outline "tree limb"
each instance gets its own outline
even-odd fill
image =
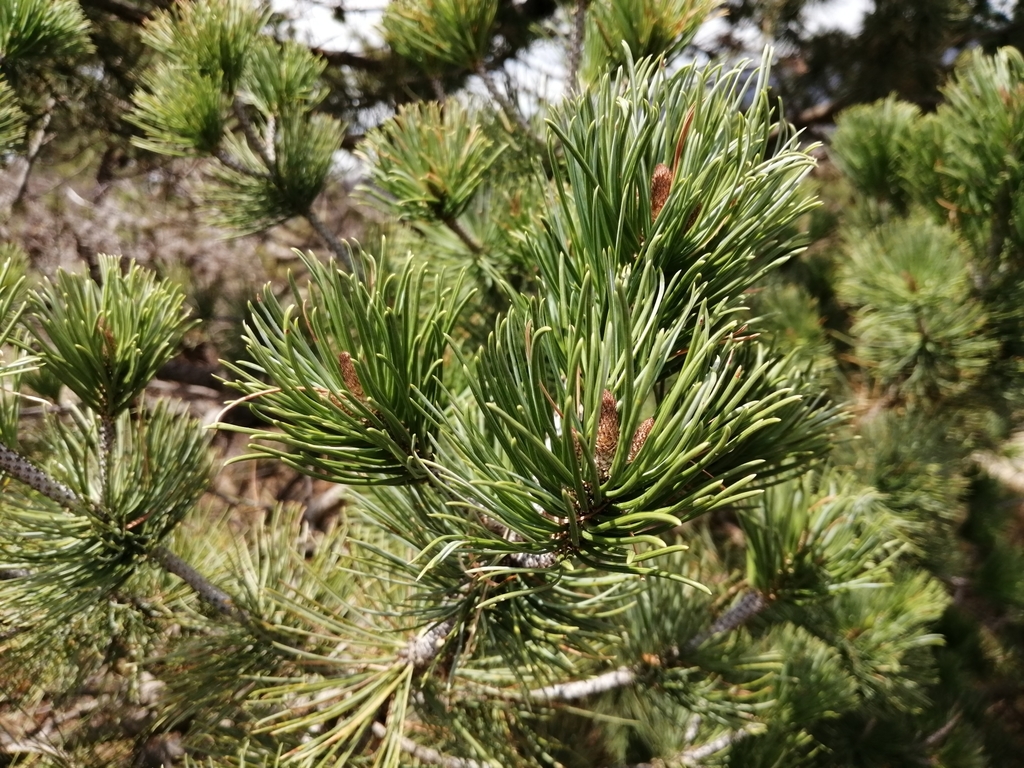
[[[697,766],[705,759],[741,740],[751,735],[753,730],[746,728],[741,728],[734,731],[730,731],[715,739],[697,747],[692,747],[684,751],[680,757],[682,764],[688,766]]]
[[[449,618],[433,626],[418,636],[411,639],[404,650],[400,652],[400,658],[412,664],[414,668],[419,669],[425,668],[430,662],[434,660],[442,648],[447,637],[455,627],[455,619]]]
[[[482,80],[491,97],[495,100],[510,119],[514,120],[524,135],[536,143],[541,143],[539,139],[533,135],[531,128],[525,120],[517,107],[511,102],[509,98],[499,91],[490,72],[485,68],[482,62],[477,64],[476,73]]]
[[[457,219],[453,218],[444,219],[443,223],[460,239],[473,254],[479,254],[483,252],[484,248],[476,239],[471,236]]]
[[[158,546],[149,551],[150,557],[167,571],[179,577],[195,591],[198,596],[221,613],[234,618],[243,618],[246,614],[236,607],[231,596],[211,583],[188,563],[163,546]]]
[[[0,202],[0,216],[6,217],[21,201],[27,189],[32,169],[45,141],[47,129],[52,117],[52,111],[55,105],[55,100],[51,97],[47,101],[44,113],[40,117],[34,131],[29,139],[24,156],[19,156],[11,164],[10,172],[15,180],[12,193],[4,200]]]
[[[574,12],[572,36],[570,44],[569,59],[569,70],[566,81],[568,93],[575,93],[579,87],[578,78],[585,33],[585,21],[588,4],[588,0],[577,0]]]
[[[642,678],[645,667],[639,665],[621,667],[585,680],[564,682],[529,691],[526,697],[536,701],[568,701],[581,699],[600,693],[632,685]],[[683,651],[692,652],[712,637],[736,629],[765,609],[769,603],[760,592],[751,589],[740,600],[706,629],[693,637],[683,647]],[[677,661],[682,656],[679,646],[672,647],[666,657],[669,662]]]
[[[55,480],[25,457],[9,448],[4,444],[0,443],[0,470],[35,490],[44,496],[67,508],[72,506],[78,501],[78,497],[70,488]]]
[[[341,262],[349,273],[354,273],[355,267],[348,250],[335,234],[329,230],[312,208],[305,212],[304,216],[312,227],[327,245],[329,249]]]
[[[444,755],[436,750],[420,745],[406,737],[402,737],[400,744],[403,751],[425,764],[442,766],[442,768],[486,768],[485,764],[473,760]],[[379,722],[374,722],[371,727],[373,735],[380,739],[385,738],[387,731],[386,726]]]
[[[311,47],[311,52],[322,57],[329,64],[333,66],[343,66],[368,72],[384,72],[387,59],[376,57],[372,55],[361,54],[343,51],[331,51],[316,47]]]
[[[636,668],[623,666],[617,669],[586,680],[572,681],[561,683],[530,691],[528,697],[536,701],[570,701],[588,697],[603,692],[629,686],[636,682],[638,675]]]

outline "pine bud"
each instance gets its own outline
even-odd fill
[[[627,461],[632,462],[641,450],[647,439],[654,425],[654,420],[652,416],[640,424],[633,436]]]
[[[651,213],[652,223],[656,220],[664,206],[670,193],[672,186],[672,172],[670,168],[663,163],[659,163],[656,167],[652,176],[651,183]]]
[[[619,438],[619,422],[616,409],[616,401],[614,395],[608,390],[603,390],[595,449],[595,462],[602,477],[606,477],[613,461]]]
[[[338,355],[342,378],[346,386],[353,398],[360,401],[365,401],[365,394],[351,358],[350,352],[344,351]]]

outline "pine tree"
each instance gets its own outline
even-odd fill
[[[856,201],[841,237],[849,244],[831,296],[793,268],[817,211],[806,181],[815,160],[769,97],[771,51],[757,65],[705,66],[679,61],[711,2],[645,3],[644,28],[615,0],[593,2],[574,30],[579,83],[543,117],[527,118],[488,73],[500,8],[492,0],[405,0],[390,6],[383,25],[390,49],[434,85],[438,99],[408,104],[364,139],[369,195],[397,223],[380,243],[344,243],[315,215],[344,127],[324,111],[323,63],[307,49],[264,36],[265,14],[242,0],[201,0],[158,13],[144,30],[154,56],[130,114],[145,149],[207,161],[211,213],[243,233],[300,216],[322,235],[328,254],[305,253],[286,290],[270,285],[252,301],[230,384],[256,421],[214,425],[248,435],[250,460],[271,461],[348,488],[344,519],[315,543],[294,526],[295,509],[279,506],[244,529],[213,518],[201,501],[213,474],[208,430],[143,391],[192,327],[181,288],[131,262],[103,256],[94,275],[59,272],[30,286],[12,249],[0,274],[1,376],[0,676],[5,712],[33,712],[41,700],[75,716],[34,724],[8,717],[0,744],[21,765],[395,765],[493,766],[1001,764],[1010,738],[984,721],[984,696],[972,695],[968,653],[941,643],[957,639],[953,587],[975,574],[941,549],[968,505],[969,453],[1008,434],[1016,411],[1018,317],[1020,55],[1011,50],[966,62],[934,116],[893,100],[846,114],[833,145]],[[23,149],[32,106],[15,75],[45,39],[47,56],[81,56],[88,46],[76,4],[19,3],[0,22],[4,43],[1,144]],[[989,583],[1001,604],[1019,606],[1019,577],[1007,579],[1020,551],[1004,543]],[[848,354],[838,357],[816,314],[831,299],[847,320]],[[451,69],[482,77],[493,99],[487,104],[446,92]],[[870,417],[841,407],[849,392],[879,392]],[[25,401],[45,404],[37,424],[20,417]],[[1019,648],[1004,639],[1008,676]]]

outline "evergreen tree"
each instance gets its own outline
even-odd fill
[[[267,15],[244,0],[201,0],[154,13],[142,34],[153,55],[129,115],[144,149],[207,161],[210,212],[241,233],[302,217],[321,235],[330,255],[304,254],[285,291],[271,284],[253,300],[242,332],[246,352],[228,364],[237,398],[214,427],[248,435],[249,455],[347,488],[345,517],[315,542],[282,505],[239,530],[237,521],[215,519],[201,501],[214,473],[207,430],[144,391],[193,326],[180,288],[133,263],[104,255],[91,275],[61,272],[29,284],[16,249],[7,249],[0,277],[0,471],[1,748],[19,765],[495,765],[1012,765],[1016,733],[985,716],[1002,698],[975,685],[1001,675],[1018,684],[1019,559],[993,486],[971,476],[972,451],[995,446],[1015,428],[1019,379],[1020,115],[1023,60],[1012,48],[965,61],[934,115],[892,99],[846,114],[832,145],[852,198],[840,252],[795,259],[820,222],[807,181],[815,160],[769,97],[771,52],[756,66],[704,66],[680,60],[711,2],[645,3],[639,26],[626,3],[594,1],[574,29],[573,94],[530,120],[491,77],[503,11],[493,0],[403,0],[389,7],[383,26],[389,47],[439,98],[405,105],[364,139],[370,195],[395,222],[386,239],[363,246],[341,241],[315,213],[345,127],[325,110],[324,62],[304,47],[266,37]],[[91,54],[78,5],[18,1],[0,12],[4,56],[0,143],[30,155],[34,101],[61,62]],[[962,585],[1007,612],[1000,628],[966,613]],[[452,93],[452,71],[481,77],[493,99],[487,104]],[[946,550],[962,523],[987,561]],[[24,402],[44,403],[39,422],[21,417]],[[256,418],[243,425],[227,416],[243,408]],[[872,407],[843,409],[851,393]],[[833,268],[828,292],[814,273]],[[832,338],[817,315],[830,309]]]

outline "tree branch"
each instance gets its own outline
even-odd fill
[[[485,248],[469,234],[458,220],[454,218],[443,219],[443,222],[466,246],[473,254],[481,254]]]
[[[195,591],[198,596],[222,614],[236,618],[244,618],[245,614],[242,610],[236,607],[231,596],[211,583],[188,563],[163,546],[157,546],[148,552],[151,558],[167,571],[179,577]]]
[[[266,176],[240,166],[236,170],[276,182],[276,164],[265,143],[260,140],[246,114],[244,105],[235,99],[233,110],[249,145],[256,152],[268,171]],[[326,226],[313,209],[309,208],[302,214],[328,247],[349,273],[355,273],[355,266],[346,247]],[[230,167],[234,167],[218,153],[217,158]]]
[[[355,266],[347,248],[344,245],[327,227],[311,207],[310,209],[305,212],[304,216],[312,227],[326,244],[331,252],[341,261],[345,268],[350,273],[355,273]]]
[[[536,701],[572,701],[635,684],[641,677],[646,668],[638,665],[621,667],[585,680],[564,682],[529,691],[527,697]],[[744,624],[767,607],[768,603],[759,591],[751,590],[705,630],[697,634],[683,646],[684,651],[692,652],[712,637],[735,629]],[[671,648],[667,656],[668,662],[677,661],[682,655],[678,646]]]
[[[78,497],[71,489],[54,479],[27,459],[0,442],[0,470],[64,507],[70,507],[78,502]],[[212,584],[189,564],[162,546],[158,546],[149,551],[149,555],[166,570],[182,579],[205,601],[220,612],[238,618],[243,617],[244,613],[234,605],[232,598],[225,592]],[[5,579],[29,577],[30,573],[23,569],[3,569],[1,577]]]
[[[442,766],[442,768],[486,768],[486,765],[474,760],[448,756],[430,748],[422,746],[407,737],[402,737],[400,744],[403,751],[425,764]],[[373,735],[380,739],[385,739],[387,732],[386,726],[379,722],[374,722],[371,727]]]
[[[482,62],[477,64],[476,73],[483,81],[486,88],[491,96],[501,107],[510,119],[514,120],[524,135],[536,143],[541,143],[539,139],[533,135],[531,128],[525,120],[516,106],[503,94],[498,89],[491,75],[484,66]]]
[[[444,641],[454,628],[456,622],[452,617],[435,625],[415,638],[410,639],[405,649],[399,654],[401,658],[411,663],[415,669],[421,669],[427,666],[438,654],[444,645]]]
[[[260,158],[267,170],[268,176],[271,180],[275,176],[276,164],[269,154],[263,141],[261,141],[245,111],[245,106],[236,98],[232,105],[235,116],[250,147]]]
[[[333,66],[344,66],[368,72],[384,72],[387,63],[386,59],[364,54],[360,54],[343,51],[330,51],[317,47],[311,47],[311,52],[320,56]]]
[[[733,630],[741,626],[765,609],[769,605],[760,592],[750,589],[739,601],[723,614],[705,630],[699,633],[689,640],[684,648],[688,651],[694,651],[710,638]],[[679,655],[678,649],[673,649],[675,656]]]
[[[26,458],[11,449],[4,444],[0,443],[0,470],[64,507],[70,507],[78,501],[77,495],[68,487],[52,478],[44,471],[35,465]]]
[[[578,76],[585,34],[585,23],[588,0],[577,0],[574,13],[572,36],[570,44],[569,61],[569,70],[567,78],[567,89],[570,94],[579,90]]]
[[[35,128],[28,142],[24,156],[19,156],[11,163],[10,172],[15,180],[12,192],[0,204],[0,216],[6,217],[21,202],[27,189],[32,169],[45,141],[47,129],[52,117],[52,111],[55,105],[55,100],[51,96],[46,103],[45,112],[41,115]]]
[[[530,699],[537,701],[569,701],[581,699],[600,693],[632,685],[637,680],[638,674],[636,668],[623,666],[617,669],[586,680],[574,681],[556,684],[539,689],[531,690],[528,695]]]
[[[214,157],[225,166],[243,175],[270,181],[274,180],[271,174],[257,171],[243,164],[222,149],[218,149],[214,154]]]
[[[698,747],[691,747],[683,752],[680,759],[683,765],[690,766],[700,765],[701,761],[715,754],[752,734],[752,730],[747,728],[740,729],[728,732],[717,738]]]

